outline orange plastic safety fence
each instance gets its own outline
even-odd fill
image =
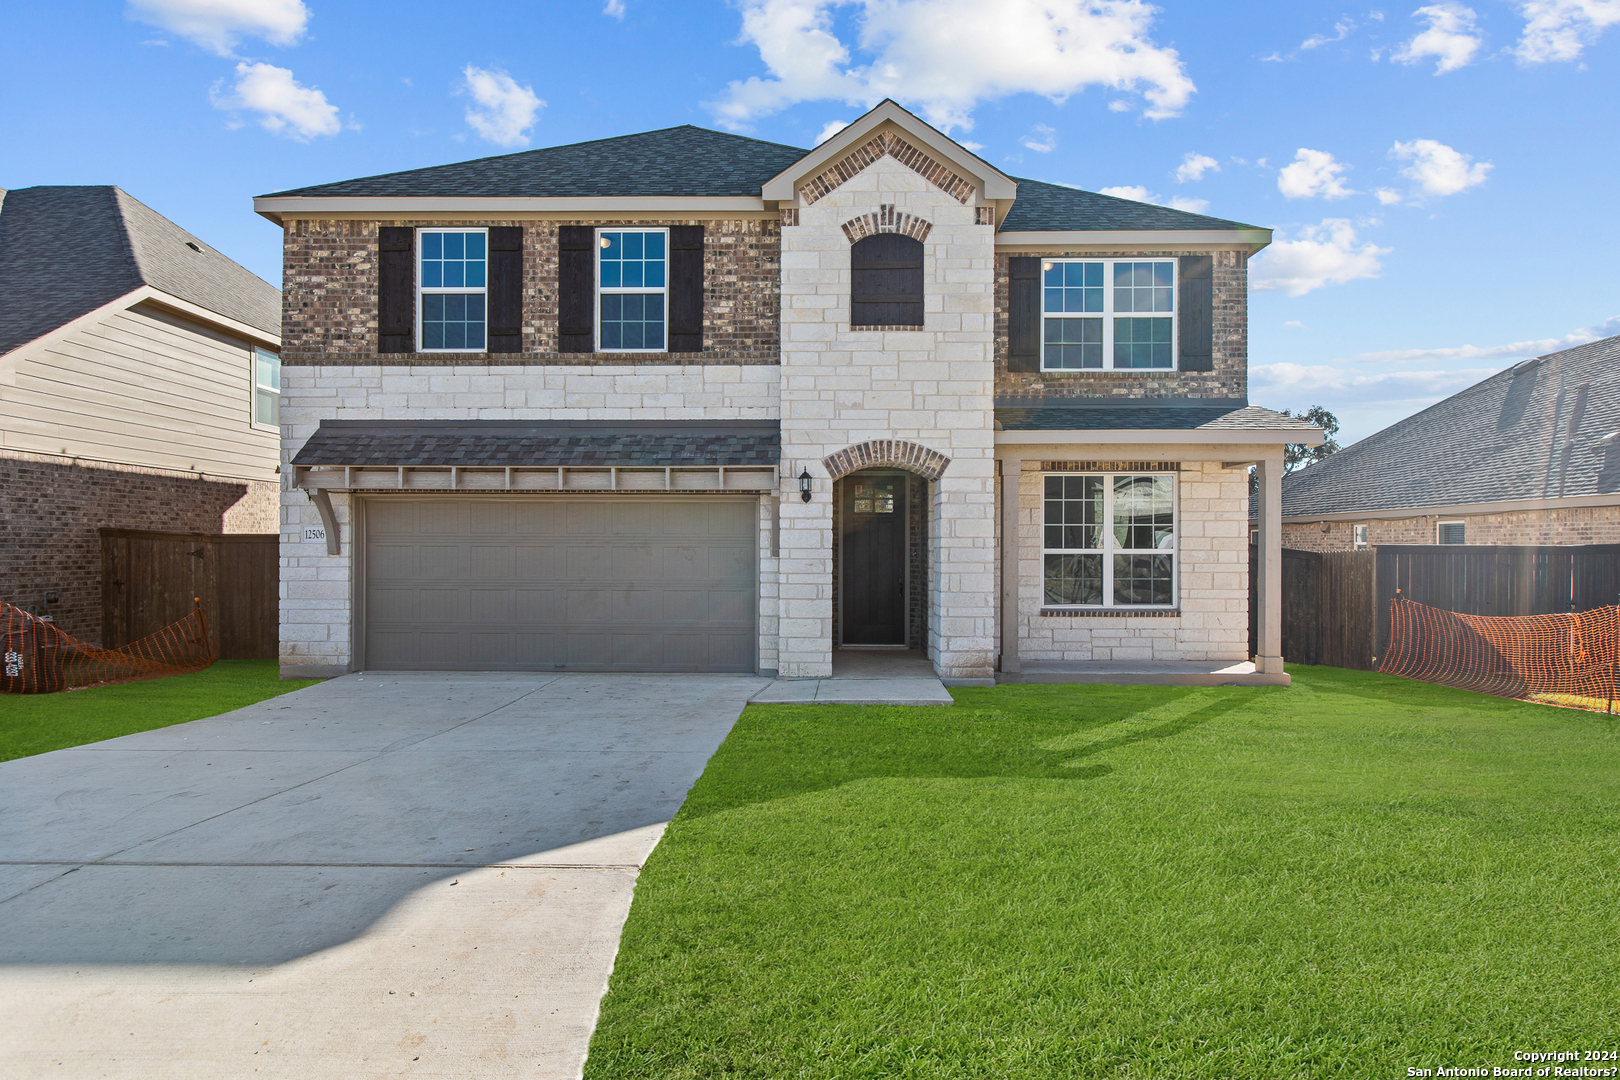
[[[157,678],[202,670],[218,659],[218,645],[211,642],[206,619],[199,604],[191,614],[153,634],[117,649],[105,649],[80,642],[48,622],[12,605],[0,602],[0,692],[15,693],[44,693]]]
[[[1392,601],[1389,644],[1378,668],[1382,672],[1477,692],[1604,712],[1616,711],[1616,666],[1620,659],[1620,608],[1609,606],[1576,613],[1523,616],[1473,616],[1430,607],[1398,596]]]

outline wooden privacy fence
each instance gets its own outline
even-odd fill
[[[1620,545],[1594,545],[1574,547],[1528,546],[1401,545],[1351,552],[1314,552],[1284,548],[1282,570],[1282,653],[1286,661],[1372,670],[1388,642],[1390,601],[1398,594],[1421,604],[1470,615],[1537,615],[1589,610],[1615,604],[1620,587]],[[1251,545],[1251,654],[1257,648],[1257,553]]]
[[[214,535],[101,529],[103,606],[102,645],[114,649],[142,638],[191,612],[194,597],[200,598],[221,659],[275,658],[278,653],[278,535],[249,534]]]

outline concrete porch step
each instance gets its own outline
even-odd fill
[[[1211,661],[1206,662],[1110,660],[1106,661],[1022,661],[1021,671],[997,673],[997,683],[1105,683],[1125,685],[1251,686],[1288,686],[1292,680],[1287,673],[1260,673],[1253,662]]]

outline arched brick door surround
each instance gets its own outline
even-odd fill
[[[898,467],[929,480],[938,480],[950,464],[950,459],[935,451],[916,443],[900,440],[871,440],[843,449],[821,459],[830,479],[837,480],[858,470],[879,467]]]

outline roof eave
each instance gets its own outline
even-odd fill
[[[1239,247],[1248,249],[1251,256],[1271,243],[1273,230],[1260,228],[1238,229],[1084,230],[1062,231],[1018,231],[998,232],[994,246],[999,250],[1070,248],[1109,246],[1124,247],[1160,246],[1226,248]]]
[[[458,215],[480,216],[542,213],[707,212],[766,212],[765,200],[746,196],[295,196],[269,195],[254,198],[254,211],[279,225],[288,217],[297,218],[342,215],[364,215],[389,218]]]

